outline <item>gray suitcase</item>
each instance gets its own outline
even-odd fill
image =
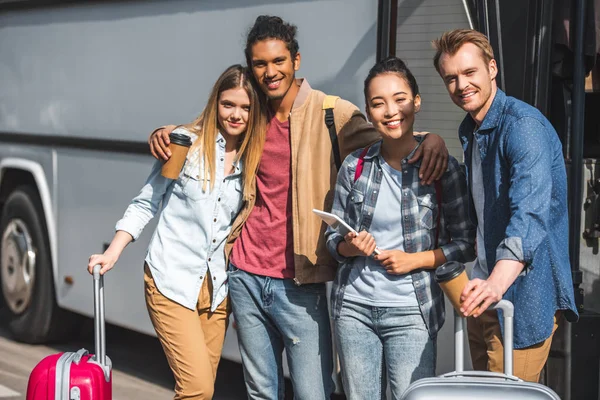
[[[493,308],[503,310],[505,324],[504,339],[504,373],[497,373],[482,371],[464,371],[464,338],[465,320],[454,311],[455,319],[455,372],[448,373],[435,378],[425,378],[412,383],[403,394],[402,400],[468,400],[472,399],[499,400],[513,399],[526,400],[560,400],[559,396],[553,391],[547,387],[537,383],[525,382],[512,375],[513,371],[513,360],[512,356],[513,344],[513,325],[514,307],[508,300],[501,300]]]

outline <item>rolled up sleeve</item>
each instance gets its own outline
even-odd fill
[[[169,187],[174,181],[161,175],[162,162],[157,160],[154,164],[150,174],[140,192],[132,201],[125,211],[124,215],[117,223],[115,227],[116,231],[124,231],[128,233],[132,236],[134,241],[137,240],[150,220],[157,214],[165,193]]]
[[[508,237],[501,242],[497,248],[496,253],[496,260],[508,260],[519,261],[523,262],[525,258],[523,252],[523,248],[522,241],[520,237]]]

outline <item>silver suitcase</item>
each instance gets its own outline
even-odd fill
[[[560,400],[559,396],[553,391],[547,387],[537,383],[525,382],[512,375],[513,371],[513,360],[512,356],[513,344],[513,325],[514,307],[508,300],[501,300],[493,308],[503,310],[505,326],[504,337],[504,373],[497,373],[482,371],[464,371],[464,340],[465,320],[455,312],[454,330],[455,334],[455,372],[448,373],[435,378],[427,378],[416,381],[409,386],[403,395],[402,400],[468,400],[472,399],[497,400],[515,399],[524,400]]]

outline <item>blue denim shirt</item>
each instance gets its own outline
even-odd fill
[[[577,320],[569,258],[567,191],[565,165],[558,135],[548,120],[535,108],[504,93],[498,89],[492,104],[479,129],[468,114],[460,126],[459,135],[465,155],[467,174],[470,178],[473,140],[477,140],[480,151],[484,190],[484,223],[485,251],[490,274],[498,260],[506,259],[524,262],[526,266],[524,271],[503,296],[515,305],[514,332],[514,348],[524,348],[542,342],[551,335],[553,327],[553,316],[557,310],[568,310],[565,314],[569,321]],[[470,218],[476,222],[475,209],[470,206]]]
[[[346,158],[338,174],[335,191],[332,212],[342,218],[352,227],[358,231],[369,230],[377,201],[382,175],[380,160],[381,141],[372,145],[365,156],[362,174],[355,183],[354,176],[359,156],[363,149],[357,150]],[[447,171],[441,179],[442,195],[442,210],[438,243],[448,261],[452,260],[466,262],[474,259],[475,226],[471,224],[467,216],[469,199],[464,172],[454,158],[450,157]],[[434,250],[439,208],[437,201],[435,185],[421,185],[418,175],[420,163],[408,164],[407,160],[412,157],[414,151],[402,161],[403,174],[402,185],[402,233],[404,237],[404,252],[411,253]],[[412,282],[420,309],[431,337],[435,337],[444,322],[445,315],[443,294],[433,277],[434,269],[420,269],[411,272]],[[326,232],[327,244],[330,253],[341,263],[332,287],[331,305],[333,318],[339,318],[345,290],[351,269],[365,263],[357,263],[358,257],[343,258],[337,251],[338,244],[345,239],[335,230],[329,227]],[[417,135],[416,139],[421,142],[423,138]]]
[[[116,225],[116,230],[126,231],[136,240],[146,225],[158,212],[162,203],[162,208],[157,226],[149,245],[146,260],[158,289],[165,297],[195,311],[203,281],[209,271],[212,281],[213,291],[211,305],[211,311],[215,310],[228,294],[227,275],[225,265],[224,246],[232,224],[242,205],[242,178],[241,171],[242,163],[238,162],[233,173],[224,178],[225,140],[219,133],[216,143],[216,165],[214,190],[203,190],[203,167],[198,152],[190,152],[178,179],[172,180],[161,176],[162,161],[156,161],[148,178],[139,195],[132,200],[123,217]]]

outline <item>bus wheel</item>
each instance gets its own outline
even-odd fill
[[[60,309],[56,303],[50,256],[49,245],[41,204],[37,192],[29,186],[22,186],[13,191],[8,197],[2,211],[0,222],[0,286],[3,304],[2,317],[17,340],[29,343],[39,343],[62,339],[72,326],[65,318],[69,319],[69,313]]]

